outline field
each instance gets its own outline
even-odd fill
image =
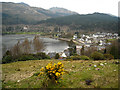
[[[97,61],[89,60],[84,61],[82,60],[70,61],[54,60],[32,60],[30,61],[21,61],[12,63],[4,64],[2,66],[2,87],[5,88],[45,88],[43,87],[52,88],[118,88],[118,64],[114,63],[119,60],[101,60]],[[45,81],[45,80],[44,76],[37,77],[39,76],[33,76],[34,73],[40,72],[40,68],[47,65],[47,64],[52,61],[55,63],[59,62],[60,61],[64,64],[64,69],[68,71],[70,73],[68,74],[64,74],[63,76],[63,80],[61,80],[61,82],[57,84],[54,84],[46,82],[44,83],[48,83],[44,85],[42,82]],[[87,82],[90,81],[89,85],[88,86]],[[45,86],[46,85],[48,86]]]

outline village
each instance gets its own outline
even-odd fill
[[[74,34],[72,38],[72,39],[63,38],[59,38],[57,39],[66,41],[70,42],[71,41],[75,43],[76,50],[76,54],[79,55],[81,55],[81,49],[84,47],[86,51],[88,48],[95,48],[99,51],[100,50],[104,50],[107,46],[111,45],[111,41],[114,40],[118,39],[120,38],[117,33],[110,33],[102,32],[98,32],[93,34],[87,35],[83,34],[79,36],[81,37],[79,39],[77,34]],[[70,53],[69,48],[73,48],[72,47],[68,47],[68,48],[64,50],[65,51],[59,53],[60,57],[60,59],[62,59],[70,56]],[[56,53],[57,52],[51,52],[47,54],[51,57],[49,58],[51,58],[55,57]],[[57,34],[58,36],[62,34]]]

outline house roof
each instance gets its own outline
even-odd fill
[[[62,57],[67,57],[64,52],[61,56]]]

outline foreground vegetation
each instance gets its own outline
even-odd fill
[[[64,74],[63,76],[63,80],[58,81],[61,83],[54,84],[45,80],[45,75],[37,77],[37,73],[39,73],[41,68],[46,66],[46,65],[52,61],[55,63],[59,62],[60,60],[32,60],[30,61],[22,61],[5,64],[2,65],[3,72],[2,73],[2,87],[5,88],[118,88],[118,60],[101,60],[97,61],[89,60],[81,60],[65,61],[61,61],[63,63],[65,71],[69,71],[69,74]]]

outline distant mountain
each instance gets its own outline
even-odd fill
[[[30,6],[29,5],[23,2],[21,2],[17,4],[22,4],[26,6]]]
[[[118,30],[118,17],[109,15],[108,14],[100,13],[95,13],[91,14],[87,14],[79,15],[80,14],[67,16],[64,17],[52,18],[38,22],[38,24],[44,23],[50,25],[59,25],[61,26],[66,25],[70,27],[72,28],[70,29],[78,30],[76,29],[80,30],[80,29],[84,30],[84,29],[88,30],[92,30],[96,28],[96,29],[98,28],[104,30]]]
[[[68,11],[63,13],[57,14],[59,13],[55,13],[50,10],[46,10],[42,8],[34,7],[29,6],[28,4],[24,3],[23,2],[19,3],[5,2],[0,2],[0,4],[2,3],[2,12],[0,12],[2,15],[3,20],[3,24],[33,24],[37,22],[38,21],[45,20],[49,18],[51,18],[63,16],[70,15],[68,14],[66,13],[70,11]]]
[[[51,7],[53,8],[48,9],[55,14],[59,15],[60,16],[66,16],[75,14],[79,14],[77,13],[63,8],[55,7]]]
[[[17,3],[7,2],[3,2],[2,5],[2,12],[1,11],[0,13],[2,13],[3,22],[3,24],[28,24],[35,23],[37,21],[43,20],[51,17],[45,15],[45,14],[38,12],[32,8],[28,5],[21,3]]]

